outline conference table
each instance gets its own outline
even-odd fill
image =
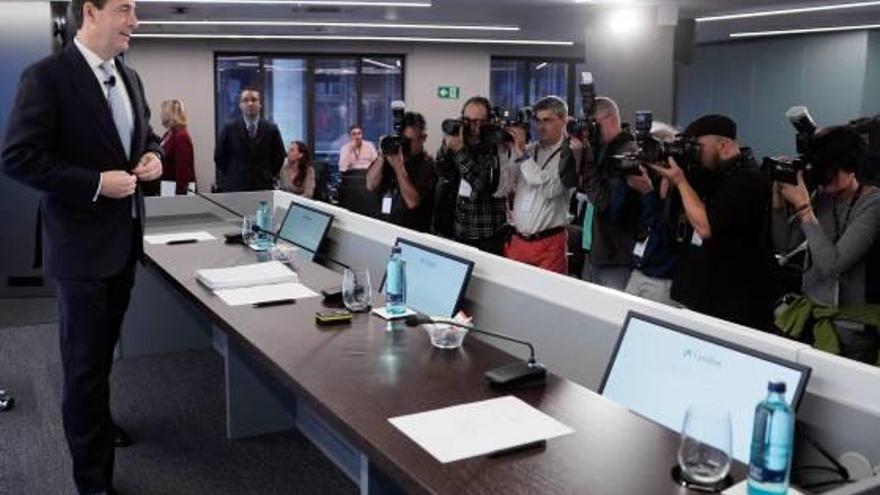
[[[545,385],[507,392],[490,389],[482,374],[487,370],[519,359],[469,335],[460,349],[444,350],[433,348],[424,330],[386,321],[370,313],[356,313],[349,325],[322,327],[315,323],[315,312],[326,308],[321,297],[299,299],[295,304],[270,307],[228,306],[194,277],[197,269],[225,267],[257,262],[258,254],[241,245],[224,244],[222,234],[236,230],[234,222],[211,216],[165,221],[161,218],[148,220],[147,234],[206,229],[219,240],[179,245],[145,245],[146,266],[198,311],[204,313],[227,342],[227,354],[234,355],[294,415],[299,407],[309,411],[358,452],[364,461],[359,483],[362,493],[459,494],[679,494],[691,492],[673,481],[669,473],[676,464],[681,435],[635,414],[584,387],[549,372]],[[546,441],[546,447],[497,457],[480,457],[442,464],[388,422],[389,418],[499,397],[511,394],[573,429],[575,433]],[[341,285],[341,274],[306,259],[295,259],[291,264],[301,282],[313,290]],[[730,472],[736,481],[744,479],[746,467],[735,461]],[[547,315],[547,331],[552,331],[552,315]],[[374,305],[382,296],[374,294]]]

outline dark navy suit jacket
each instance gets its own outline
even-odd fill
[[[268,190],[273,189],[274,181],[286,157],[285,147],[278,126],[264,119],[259,119],[256,135],[253,139],[249,137],[242,117],[238,116],[225,124],[217,140],[215,151],[215,162],[219,189],[223,192]]]
[[[120,273],[131,259],[142,251],[143,199],[140,189],[136,195],[121,200],[100,196],[93,202],[101,172],[112,170],[132,170],[145,152],[154,151],[161,157],[160,139],[149,126],[150,113],[140,79],[135,71],[116,59],[117,68],[133,106],[134,128],[130,156],[126,156],[113,121],[111,110],[99,82],[74,43],[70,43],[65,49],[34,64],[23,72],[10,116],[2,156],[5,172],[10,176],[41,191],[42,252],[48,273],[59,278],[95,279],[109,277]],[[138,211],[137,219],[132,219],[132,200]]]

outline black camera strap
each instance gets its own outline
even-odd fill
[[[836,202],[832,209],[835,227],[835,235],[834,242],[837,243],[845,232],[855,205],[860,198],[863,190],[863,185],[860,184],[855,195],[848,204],[842,226],[840,225]]]
[[[562,149],[562,145],[560,145],[554,152],[550,154],[541,167],[542,172],[555,157],[561,153]],[[535,162],[538,163],[538,157],[540,149],[540,145],[535,147]]]

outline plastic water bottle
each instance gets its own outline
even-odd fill
[[[402,314],[406,312],[406,292],[405,261],[401,255],[401,250],[399,246],[394,246],[390,257],[386,267],[386,280],[385,285],[386,307],[387,313],[394,315]]]
[[[259,230],[256,234],[257,246],[263,249],[267,249],[271,247],[272,241],[271,233],[273,225],[272,211],[266,201],[260,201],[256,214],[255,222]]]
[[[748,479],[748,495],[774,495],[788,493],[790,469],[793,452],[793,439],[795,419],[794,413],[785,400],[784,395],[786,387],[785,382],[769,382],[767,398],[756,406],[755,412]]]

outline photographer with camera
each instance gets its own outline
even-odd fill
[[[639,220],[637,241],[632,254],[634,268],[624,292],[668,305],[677,305],[671,298],[672,279],[679,265],[683,245],[678,235],[681,225],[686,222],[680,198],[668,180],[652,173],[653,190],[641,196],[641,212]],[[654,152],[655,159],[667,155],[671,146],[677,143],[676,136],[678,132],[674,127],[648,119],[644,124],[645,130],[644,137],[652,141],[658,149],[665,145],[667,150]],[[639,120],[637,116],[637,142],[640,138]],[[644,148],[640,153],[645,154]]]
[[[739,147],[735,122],[722,115],[707,115],[693,122],[684,131],[683,135],[697,140],[700,148],[699,163],[689,168],[687,174],[671,156],[666,164],[657,164],[650,166],[678,190],[688,222],[694,231],[672,284],[672,299],[693,310],[761,330],[772,330],[772,308],[775,294],[772,259],[768,229],[770,200],[770,183],[757,165],[749,149]]]
[[[491,117],[491,104],[487,98],[478,96],[468,99],[463,106],[461,119],[444,122],[445,139],[436,157],[437,173],[442,182],[455,190],[452,237],[457,241],[497,255],[502,255],[504,240],[504,226],[507,220],[506,198],[494,195],[499,185],[500,167],[498,143],[488,142],[481,135],[481,128],[492,124]],[[437,204],[438,212],[446,212],[446,204]],[[438,218],[435,213],[435,231]]]
[[[587,161],[584,170],[585,191],[593,209],[593,215],[585,218],[584,243],[585,251],[589,251],[589,267],[585,267],[585,272],[589,270],[590,276],[584,278],[603,286],[620,290],[625,288],[632,270],[631,255],[636,237],[640,206],[640,196],[651,191],[653,187],[644,170],[639,170],[639,175],[624,176],[619,169],[619,161],[615,156],[634,151],[636,147],[633,136],[623,130],[619,109],[614,101],[606,97],[597,97],[595,101],[593,117],[599,128],[598,147],[593,149],[593,161]],[[571,145],[578,148],[583,144],[579,139],[571,138]]]
[[[880,195],[876,187],[862,184],[857,169],[865,151],[863,139],[851,129],[844,127],[833,127],[816,134],[809,154],[812,167],[806,174],[803,170],[797,172],[797,185],[778,180],[774,184],[773,219],[773,240],[778,249],[790,250],[806,240],[807,248],[803,279],[804,297],[792,303],[777,319],[784,333],[807,340],[813,340],[817,348],[871,364],[877,364],[880,341],[880,285],[876,279],[878,272],[878,238],[880,234]],[[812,197],[805,183],[818,183],[818,189]]]
[[[567,274],[567,239],[566,230],[570,188],[563,184],[560,170],[572,154],[565,136],[565,127],[568,120],[568,105],[557,96],[548,96],[535,103],[534,110],[540,138],[538,142],[527,144],[526,127],[512,126],[506,128],[513,140],[507,146],[509,155],[505,162],[505,177],[497,195],[515,194],[512,215],[514,231],[504,247],[505,257],[562,274]]]
[[[402,129],[400,146],[396,146],[396,152],[385,155],[384,150],[368,169],[366,182],[368,190],[382,195],[382,218],[396,225],[423,232],[430,232],[437,178],[433,160],[424,150],[424,144],[427,138],[425,117],[419,113],[405,112],[400,125]]]

